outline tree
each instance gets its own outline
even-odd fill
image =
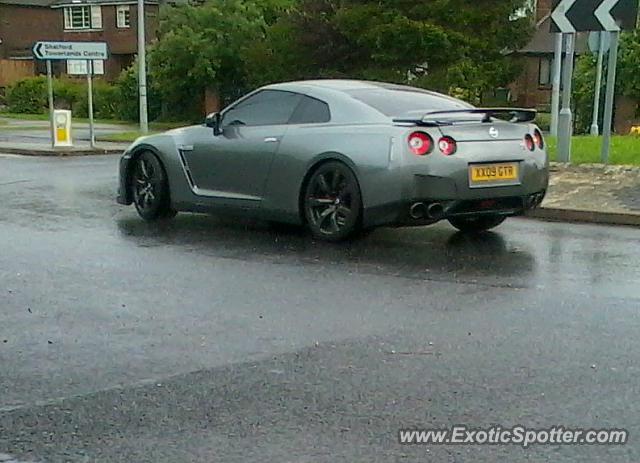
[[[461,0],[300,0],[296,6],[268,28],[265,41],[259,46],[260,52],[251,63],[255,84],[278,80],[323,77],[350,77],[387,80],[407,83],[407,74],[421,68],[426,70],[426,74],[416,80],[414,84],[449,91],[458,88],[466,89],[469,98],[476,100],[482,90],[508,84],[519,71],[503,53],[508,49],[515,49],[526,43],[532,31],[530,19],[526,16],[514,16],[514,12],[523,6],[523,0],[480,0],[473,2]]]
[[[167,8],[161,18],[158,43],[150,50],[149,62],[156,86],[167,108],[175,115],[182,117],[193,117],[202,113],[202,103],[205,90],[209,89],[219,93],[224,102],[230,100],[246,89],[246,55],[252,44],[262,40],[268,24],[267,19],[274,20],[279,10],[288,4],[288,0],[208,0],[200,5],[184,4]]]
[[[618,93],[640,101],[640,75],[638,72],[638,63],[640,63],[640,34],[637,30],[635,31],[622,34],[621,38],[617,79],[617,85]]]
[[[482,91],[509,83],[517,74],[517,68],[504,52],[519,47],[527,41],[532,31],[531,20],[525,15],[514,15],[526,0],[352,0],[206,0],[199,5],[190,4],[168,7],[162,15],[159,41],[150,51],[150,72],[165,105],[176,116],[201,115],[201,104],[205,90],[215,90],[225,103],[251,88],[271,82],[313,78],[363,78],[413,84],[459,94],[471,101],[477,101]]]
[[[574,111],[574,128],[577,133],[589,133],[592,120],[595,93],[596,67],[597,59],[590,53],[586,53],[577,59],[574,75],[572,95]],[[604,96],[604,90],[601,94],[602,99]]]

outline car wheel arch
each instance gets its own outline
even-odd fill
[[[315,158],[310,164],[299,186],[298,195],[298,214],[303,225],[306,224],[306,220],[304,212],[304,197],[307,186],[314,173],[323,165],[330,162],[339,162],[343,164],[352,171],[362,195],[362,189],[357,167],[349,157],[339,153],[325,153]],[[360,207],[364,208],[364,204]]]
[[[171,198],[171,193],[170,182],[165,164],[158,150],[151,145],[145,145],[147,144],[135,147],[130,156],[130,160],[126,175],[127,199],[133,199],[133,193],[131,189],[131,181],[134,169],[135,162],[143,153],[148,152],[152,154],[158,161],[164,171],[169,193],[169,198]]]

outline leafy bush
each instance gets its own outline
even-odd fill
[[[149,51],[150,88],[158,91],[165,106],[162,112],[163,119],[201,120],[203,116],[203,101],[207,90],[216,92],[224,102],[233,98],[239,88],[246,88],[248,76],[247,65],[247,51],[264,39],[266,24],[264,13],[267,5],[273,6],[269,11],[278,12],[280,1],[214,0],[197,4],[185,3],[163,10],[160,22],[159,39]],[[278,63],[271,62],[271,67],[277,67]]]
[[[9,88],[7,92],[7,104],[9,112],[33,114],[45,113],[48,109],[47,83],[46,77],[39,77],[22,79]],[[87,84],[85,80],[76,80],[67,78],[53,79],[54,105],[56,109],[71,109],[75,117],[88,117],[88,103]],[[121,100],[119,87],[100,80],[95,80],[93,84],[94,114],[95,118],[112,119],[118,116],[119,105]],[[137,107],[137,94],[133,103]]]
[[[119,93],[119,88],[113,85],[103,81],[97,81],[94,86],[94,109],[96,117],[104,119],[117,119],[117,113]]]
[[[67,78],[53,79],[54,104],[56,109],[73,109],[76,104],[80,101],[87,98],[85,85],[79,81]]]
[[[93,101],[94,117],[104,119],[113,119],[117,118],[117,112],[119,96],[119,88],[104,81],[98,80],[93,82]],[[82,97],[77,100],[73,107],[73,113],[79,117],[88,117],[88,107],[87,88],[86,84],[82,84],[81,87],[83,91]]]
[[[139,99],[138,90],[137,63],[134,63],[130,68],[123,70],[115,85],[117,89],[115,113],[116,118],[123,120],[136,121],[139,119]],[[162,104],[157,90],[154,84],[153,76],[148,74],[147,85],[148,115],[149,120],[154,120],[158,119],[161,113]]]
[[[18,81],[8,88],[7,93],[7,100],[8,110],[12,112],[19,113],[37,114],[45,112],[48,104],[47,99],[47,82],[45,77],[36,77],[26,78]]]
[[[596,59],[592,54],[588,53],[583,55],[577,60],[573,85],[574,129],[576,134],[588,134],[591,126],[594,105],[596,72]],[[603,80],[600,97],[601,99],[601,111],[604,106],[604,99],[605,93],[604,88],[606,79]],[[603,70],[603,76],[606,76],[606,64]]]
[[[551,121],[551,114],[549,113],[538,113],[535,122],[543,132],[548,132],[550,131]]]
[[[122,71],[116,83],[118,89],[117,110],[117,115],[119,119],[130,121],[138,120],[139,115],[138,102],[137,71],[136,73],[135,65]]]

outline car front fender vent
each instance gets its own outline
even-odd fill
[[[189,167],[185,157],[184,155],[184,151],[187,151],[182,146],[178,151],[182,167],[186,177],[189,183],[190,187],[194,192],[197,187],[194,181]]]

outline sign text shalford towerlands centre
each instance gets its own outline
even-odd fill
[[[106,60],[108,57],[107,44],[100,42],[37,42],[33,48],[34,55],[37,59],[46,60]]]

